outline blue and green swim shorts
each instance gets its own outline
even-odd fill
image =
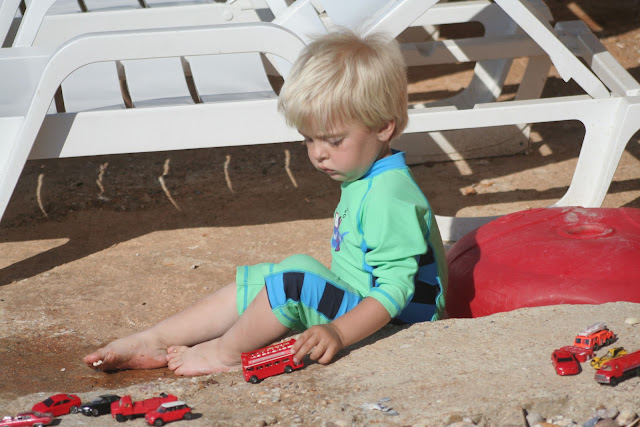
[[[318,261],[308,255],[294,255],[278,263],[264,263],[248,266],[241,266],[237,268],[236,280],[237,288],[237,311],[242,314],[261,289],[266,286],[267,292],[272,310],[280,322],[287,327],[301,331],[315,325],[328,323],[354,308],[364,297]]]

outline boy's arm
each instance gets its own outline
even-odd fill
[[[386,308],[374,298],[367,297],[350,311],[328,324],[313,326],[301,334],[292,348],[294,355],[294,361],[299,362],[311,350],[310,358],[322,364],[329,363],[338,351],[367,337],[377,331],[389,322],[391,318]]]

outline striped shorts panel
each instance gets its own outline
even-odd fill
[[[237,275],[238,294],[237,301],[239,313],[242,314],[250,302],[265,285],[273,312],[282,324],[295,330],[304,330],[314,325],[325,324],[349,311],[359,303],[363,297],[315,259],[304,255],[295,255],[278,264],[261,264],[250,266],[239,267]]]

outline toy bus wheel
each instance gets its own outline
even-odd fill
[[[125,422],[126,420],[126,418],[121,414],[116,414],[116,418],[115,416],[116,421],[121,422]]]
[[[258,377],[255,375],[254,375],[250,377],[249,382],[251,382],[253,384],[257,384],[259,381]]]
[[[289,374],[289,373],[293,372],[293,368],[289,365],[287,365],[284,370],[284,371],[286,371],[284,372]]]

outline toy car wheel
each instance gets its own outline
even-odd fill
[[[155,426],[162,426],[164,425],[164,421],[160,418],[159,418],[155,420],[154,423]]]
[[[78,407],[76,406],[72,406],[70,409],[70,413],[74,414],[78,413]]]
[[[125,419],[124,415],[120,414],[116,414],[115,418],[116,420],[116,421],[120,422],[124,422],[126,421],[126,417]]]
[[[95,417],[99,416],[100,415],[98,409],[94,408],[91,412],[91,414]]]
[[[253,384],[257,384],[259,381],[258,377],[254,375],[250,377],[249,381]]]
[[[289,373],[293,372],[293,368],[291,366],[287,365],[284,370],[286,372],[284,373]]]
[[[610,381],[610,385],[613,386],[617,386],[619,382],[618,378],[614,377],[612,377]]]
[[[185,413],[183,418],[186,420],[191,420],[193,418],[193,414],[192,412],[189,412]]]

